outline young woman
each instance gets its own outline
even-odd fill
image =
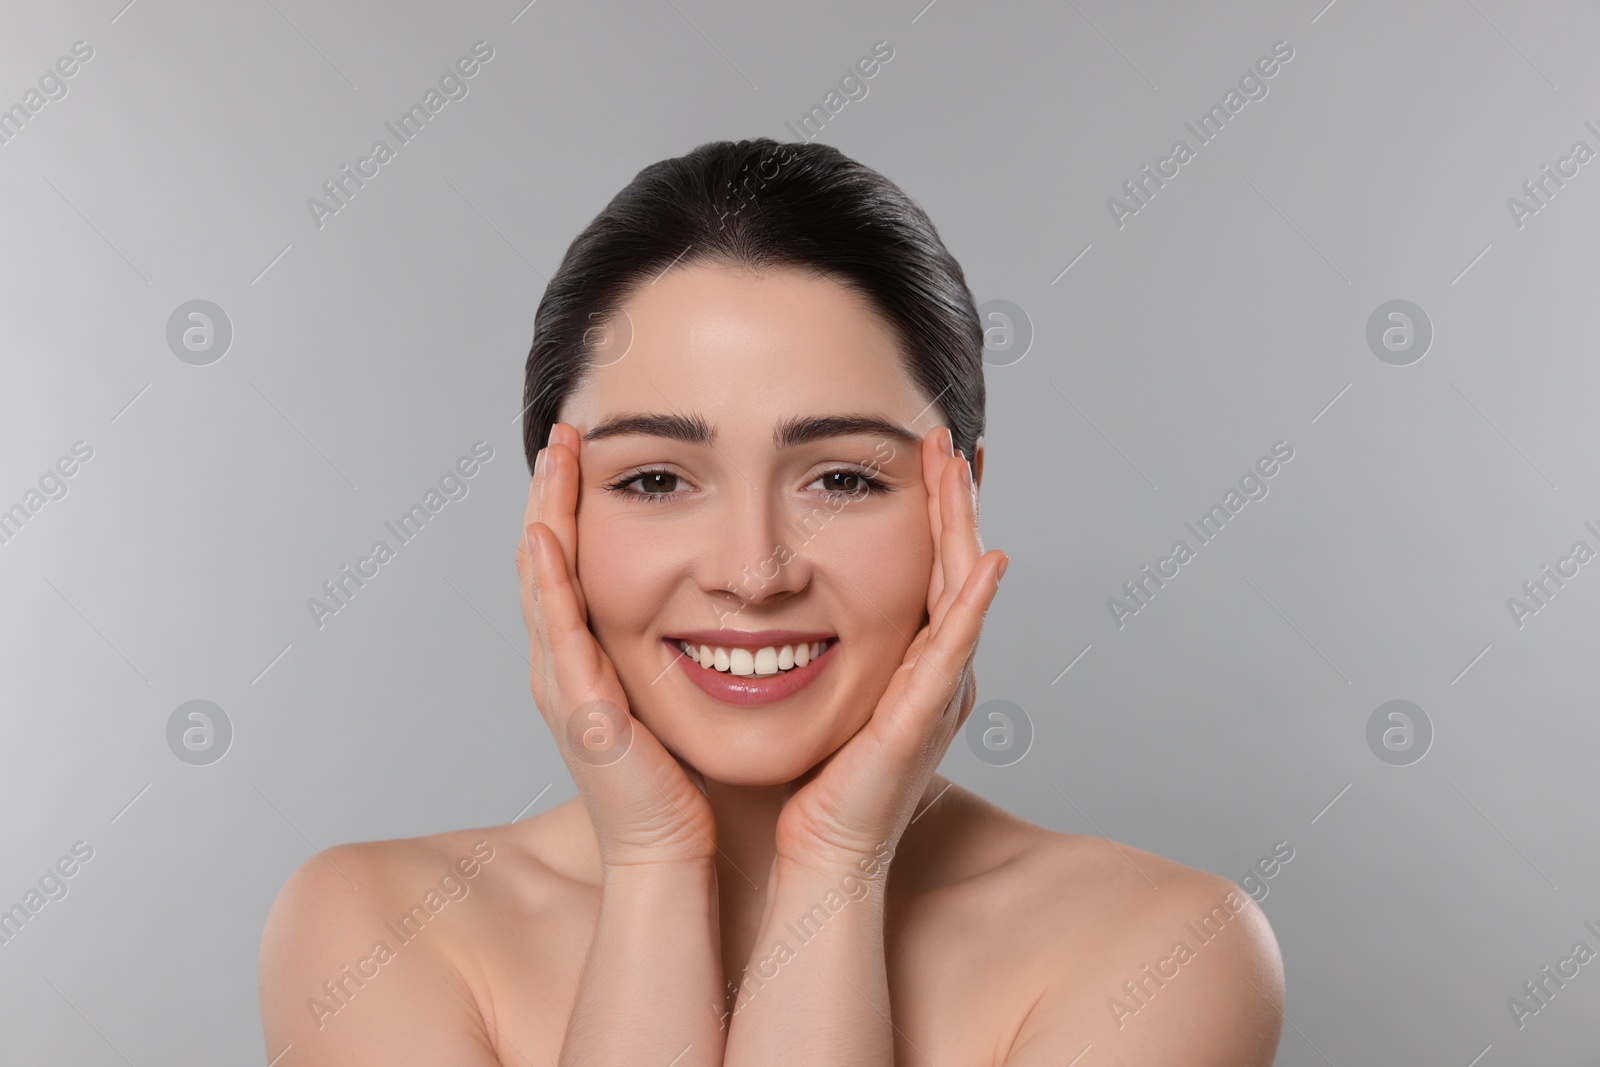
[[[1284,1002],[1279,948],[1260,908],[1227,880],[1106,839],[1049,831],[1004,812],[934,773],[975,703],[974,648],[1008,560],[978,535],[984,395],[981,328],[963,274],[921,209],[890,181],[823,144],[762,141],[716,142],[643,169],[573,243],[539,305],[526,373],[525,443],[533,475],[516,561],[530,643],[532,692],[580,796],[513,825],[334,848],[302,865],[281,892],[263,933],[260,983],[267,1052],[286,1067],[379,1064],[519,1065],[1064,1067],[1067,1063],[1257,1067],[1273,1062]]]

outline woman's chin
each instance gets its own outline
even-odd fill
[[[680,748],[673,746],[674,752],[707,780],[729,786],[754,788],[786,785],[805,774],[828,755],[828,751],[817,752],[813,758],[791,746],[785,750],[754,752],[732,751],[710,745],[691,744]]]

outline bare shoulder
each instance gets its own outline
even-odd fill
[[[977,973],[1002,974],[1007,1004],[998,1007],[998,1048],[1011,1050],[1000,1062],[1009,1067],[1067,1063],[1092,1044],[1099,1064],[1178,1062],[1204,1067],[1266,1067],[1273,1062],[1282,1021],[1283,977],[1279,947],[1266,916],[1245,891],[1218,875],[1106,838],[1053,831],[1027,822],[962,789],[935,828],[946,852],[968,856],[927,883],[927,898],[944,900],[942,926],[980,932],[985,958],[966,961]]]
[[[471,947],[495,940],[492,932],[509,914],[539,909],[538,894],[559,884],[559,876],[541,864],[536,850],[528,848],[526,823],[419,837],[340,845],[311,856],[290,875],[272,906],[262,934],[259,962],[259,993],[269,1060],[292,1047],[284,1065],[358,1064],[432,1060],[481,1067],[497,1064],[489,964]]]

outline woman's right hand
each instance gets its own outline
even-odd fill
[[[586,603],[577,576],[577,504],[580,487],[577,429],[557,422],[536,463],[516,559],[524,617],[530,640],[530,686],[536,703],[556,741],[591,818],[604,866],[710,861],[715,852],[714,818],[699,774],[672,755],[628,709],[627,698],[611,661],[588,628]]]

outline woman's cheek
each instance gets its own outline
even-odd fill
[[[852,581],[871,601],[869,626],[885,628],[883,615],[894,621],[896,627],[886,631],[902,646],[919,626],[926,606],[933,552],[930,529],[925,510],[918,509],[915,514],[885,515],[883,521],[854,527],[841,545]]]
[[[620,638],[629,633],[640,633],[650,625],[660,604],[651,598],[652,572],[660,570],[660,557],[640,551],[638,534],[627,532],[621,523],[607,522],[598,517],[587,521],[580,517],[578,524],[578,579],[587,603],[591,630],[607,644],[607,638]]]

